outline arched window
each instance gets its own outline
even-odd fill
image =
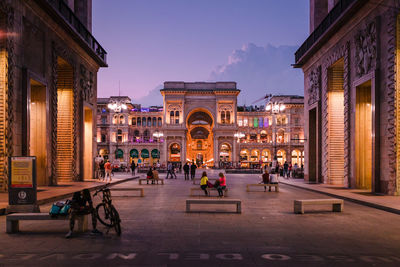
[[[179,116],[179,111],[175,111],[175,124],[179,124],[179,118],[180,114]]]
[[[226,111],[226,123],[229,124],[231,123],[231,112],[230,111]]]
[[[160,117],[158,117],[158,126],[161,127],[162,125],[162,118]]]
[[[170,124],[174,124],[175,122],[174,115],[174,111],[171,111],[170,114]]]
[[[152,121],[151,117],[148,117],[147,120],[147,126],[150,127],[151,127]]]
[[[125,122],[124,116],[122,114],[120,117],[119,124],[124,124]]]
[[[150,134],[149,130],[145,130],[143,134],[144,140],[146,142],[148,142],[150,138]]]
[[[140,133],[139,130],[135,130],[134,133],[134,137],[140,137]]]
[[[117,140],[118,142],[122,142],[122,131],[123,130],[119,129],[117,131]]]
[[[221,123],[224,124],[225,124],[225,111],[221,111]]]
[[[133,117],[131,121],[132,125],[132,126],[136,126],[136,117]]]
[[[197,141],[197,150],[202,150],[202,141]]]
[[[105,134],[101,134],[101,142],[104,142],[102,143],[106,142],[106,135]]]
[[[118,122],[118,116],[116,115],[114,115],[113,120],[113,124],[117,124]]]
[[[141,126],[141,119],[139,116],[137,119],[137,126]]]
[[[158,118],[154,117],[152,119],[152,126],[155,127],[157,126],[157,119]]]
[[[146,119],[144,116],[142,119],[142,126],[145,127],[146,125]]]

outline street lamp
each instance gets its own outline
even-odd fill
[[[275,126],[276,126],[276,116],[278,114],[281,112],[285,112],[284,111],[286,108],[285,104],[281,102],[272,102],[270,101],[266,106],[266,111],[270,111],[274,116],[273,117],[274,123],[275,121]],[[275,130],[273,138],[274,140],[274,160],[277,160],[276,143],[277,136],[276,135],[276,127],[275,128]]]
[[[158,157],[158,161],[160,161],[160,149],[159,151],[160,138],[164,136],[163,133],[157,130],[158,131],[156,131],[152,134],[154,135],[152,136],[157,138],[157,145]]]
[[[117,99],[112,99],[110,103],[107,106],[108,108],[118,114],[122,112],[122,111],[127,109],[126,101],[121,101],[120,99],[116,100]],[[117,158],[118,148],[118,128],[117,130],[116,139],[116,143],[115,158]],[[119,122],[119,121],[120,120],[116,121]]]
[[[244,137],[246,135],[241,132],[238,132],[234,134],[234,137],[237,138],[237,142],[239,143],[239,164],[240,166],[241,159],[240,152],[241,154],[240,145],[240,139]]]

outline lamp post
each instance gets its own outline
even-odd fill
[[[157,139],[157,145],[158,157],[159,162],[160,160],[160,149],[159,151],[160,138],[164,136],[163,133],[157,130],[153,133],[153,137],[156,137]]]
[[[122,111],[127,109],[127,107],[126,102],[121,101],[121,99],[113,99],[107,106],[110,110],[114,111],[114,113],[120,114]],[[118,128],[117,130],[116,139],[116,144],[115,157],[117,160],[118,144]],[[117,121],[119,126],[120,123],[119,122],[119,117]]]
[[[274,148],[273,146],[274,151],[273,153],[274,155],[274,160],[277,160],[276,143],[276,115],[284,111],[286,108],[285,104],[281,102],[268,102],[266,106],[266,111],[270,111],[274,116],[273,117],[273,125],[275,125],[275,129],[273,129]]]
[[[238,132],[234,134],[234,137],[237,138],[237,142],[239,143],[239,165],[241,165],[241,159],[240,152],[241,154],[240,145],[240,139],[244,137],[246,135],[241,132]]]

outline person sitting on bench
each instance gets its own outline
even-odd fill
[[[147,185],[149,183],[149,178],[150,179],[154,179],[152,168],[150,167],[148,172],[147,173],[147,177],[146,177],[148,180],[147,181]],[[152,180],[152,184],[154,184],[154,180]]]
[[[226,178],[222,172],[220,172],[219,175],[219,183],[217,187],[218,192],[219,196],[219,197],[223,197],[223,190],[227,189],[226,188]]]
[[[207,173],[204,171],[202,174],[202,176],[200,182],[200,186],[202,190],[204,190],[206,196],[208,196],[207,188],[208,186],[208,180]]]
[[[93,206],[92,197],[91,199],[90,191],[87,189],[83,189],[85,190],[79,191],[74,193],[73,196],[71,204],[70,221],[70,231],[66,234],[65,238],[71,238],[73,232],[76,216],[79,216],[91,214],[92,220],[92,226],[93,228],[92,233],[95,234],[101,234],[103,233],[96,229],[97,223],[96,209]]]
[[[270,182],[270,176],[268,172],[268,169],[265,169],[265,173],[262,176],[262,181],[261,183],[265,184],[269,184]],[[264,186],[264,192],[266,192],[266,186]],[[271,187],[269,187],[269,191],[271,191]]]

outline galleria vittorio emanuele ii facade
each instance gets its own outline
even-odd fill
[[[193,83],[177,82],[164,82],[164,88],[159,91],[163,97],[163,106],[152,106],[145,109],[138,104],[133,104],[130,98],[125,96],[114,96],[98,99],[97,122],[97,147],[98,153],[112,162],[117,162],[127,166],[133,160],[141,166],[159,164],[164,167],[169,161],[179,166],[187,161],[196,162],[199,166],[233,168],[259,168],[272,161],[275,157],[282,164],[286,161],[299,166],[303,164],[304,152],[303,145],[304,141],[303,126],[303,96],[279,95],[270,97],[268,102],[260,106],[238,106],[237,99],[240,92],[235,82],[218,82],[214,83],[198,82]]]

